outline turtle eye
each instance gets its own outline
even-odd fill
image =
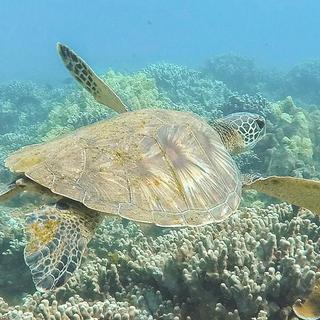
[[[71,207],[70,206],[65,200],[59,200],[58,202],[57,200],[56,207],[57,209],[62,210],[67,210]]]
[[[260,119],[256,120],[256,122],[257,124],[261,130],[265,127],[265,121],[264,121]]]

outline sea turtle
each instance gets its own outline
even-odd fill
[[[65,65],[78,82],[86,88],[97,101],[121,114],[110,120],[106,120],[84,127],[45,143],[25,147],[10,155],[5,161],[6,166],[17,175],[16,181],[8,186],[0,196],[1,203],[23,191],[39,192],[53,200],[26,216],[25,228],[27,239],[24,255],[26,263],[30,268],[36,288],[42,291],[55,289],[65,284],[79,266],[87,244],[105,215],[112,214],[139,222],[169,227],[196,226],[219,222],[228,218],[239,206],[243,186],[256,189],[320,213],[320,182],[287,177],[243,179],[231,155],[251,148],[261,139],[266,129],[265,119],[259,115],[247,113],[236,113],[209,123],[193,113],[158,109],[149,109],[130,111],[120,99],[92,70],[80,57],[65,45],[58,44],[57,49]]]

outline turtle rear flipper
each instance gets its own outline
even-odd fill
[[[68,69],[73,77],[93,96],[96,101],[112,109],[118,113],[122,113],[128,111],[127,107],[116,94],[102,79],[98,77],[86,62],[78,55],[69,48],[61,43],[57,43],[57,49],[60,56],[67,69]]]
[[[1,204],[6,202],[10,200],[15,196],[20,193],[21,190],[20,189],[16,184],[15,182],[14,182],[7,185],[6,185],[0,189],[0,202]]]
[[[51,192],[46,188],[26,177],[22,177],[11,183],[6,185],[0,189],[0,204],[6,203],[18,195],[24,192],[34,193],[41,196],[41,199],[47,203],[51,203],[55,202],[62,197]]]
[[[100,221],[100,216],[91,212],[83,212],[65,202],[65,203],[58,202],[56,206],[46,206],[38,212],[27,215],[25,230],[27,238],[27,244],[25,248],[24,255],[25,261],[31,271],[33,280],[36,287],[39,291],[44,291],[56,289],[64,285],[79,267],[83,255],[96,227]]]
[[[4,203],[11,200],[13,198],[19,194],[27,190],[39,193],[43,193],[44,192],[44,188],[39,185],[35,183],[31,180],[24,177],[22,177],[6,185],[0,189],[0,204]]]
[[[306,179],[293,177],[281,176],[271,176],[266,178],[259,178],[244,185],[244,189],[253,189],[279,199],[298,206],[303,207],[312,211],[320,215],[320,181]]]

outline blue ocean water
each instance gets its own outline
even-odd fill
[[[210,0],[197,1],[185,0],[168,1],[116,0],[96,0],[92,1],[80,0],[34,0],[30,1],[8,0],[1,0],[0,9],[0,59],[1,81],[10,80],[36,80],[48,82],[59,81],[65,77],[65,73],[56,56],[54,46],[57,41],[65,42],[82,53],[87,60],[91,61],[97,70],[102,71],[109,67],[119,70],[133,70],[151,63],[163,61],[193,66],[200,66],[209,58],[215,55],[231,52],[255,58],[259,63],[281,67],[286,67],[318,56],[320,49],[319,39],[320,35],[319,21],[320,3],[316,0],[242,0],[228,0],[224,1]]]
[[[319,319],[320,287],[320,55],[319,0],[169,0],[158,1],[152,0],[0,0],[0,320],[82,319],[145,320],[276,320]],[[249,180],[271,176],[253,191],[248,186]],[[80,56],[97,72],[98,79],[85,65]],[[77,54],[62,45],[56,50],[57,41],[68,46]],[[116,116],[115,112],[134,111]]]

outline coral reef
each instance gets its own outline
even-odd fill
[[[261,90],[259,85],[262,80],[263,74],[261,70],[257,67],[255,63],[252,59],[232,54],[227,54],[225,55],[218,56],[209,60],[203,70],[204,74],[208,75],[214,79],[222,81],[232,90],[238,91],[241,93],[248,93],[253,94],[258,92]]]
[[[2,84],[0,87],[0,170],[0,181],[4,182],[10,180],[10,174],[2,168],[3,161],[7,154],[25,145],[37,142],[39,141],[37,129],[40,124],[45,121],[50,111],[54,105],[63,101],[65,95],[69,91],[60,89],[54,89],[47,86],[40,86],[32,83],[13,82],[8,84]]]
[[[155,79],[151,77],[147,74],[143,72],[139,72],[132,74],[127,75],[110,71],[103,78],[115,91],[115,92],[119,94],[123,100],[132,110],[136,110],[146,108],[174,108],[168,96],[160,91],[156,84]]]
[[[235,112],[248,112],[257,113],[262,115],[268,118],[272,112],[271,103],[259,93],[252,96],[247,94],[242,95],[236,94],[238,93],[233,93],[227,100],[223,106],[223,110],[225,115]]]
[[[63,102],[55,105],[48,115],[46,120],[37,128],[37,135],[41,141],[49,140],[59,135],[73,130],[85,125],[107,118],[111,116],[111,111],[95,102],[93,98],[83,90],[79,90],[66,96]]]
[[[252,208],[243,208],[224,223],[191,229],[141,228],[134,223],[118,219],[106,219],[91,243],[88,254],[81,268],[65,287],[53,293],[35,293],[30,274],[23,261],[24,236],[22,232],[23,212],[14,208],[21,204],[25,213],[38,204],[36,199],[23,195],[5,207],[1,207],[0,244],[0,319],[158,319],[237,320],[241,319],[278,320],[296,319],[291,307],[297,299],[306,297],[320,278],[319,238],[320,232],[319,218],[308,212],[282,204],[268,206],[256,197],[255,192],[246,192],[244,204]],[[269,102],[261,94],[247,95],[265,87],[266,79],[251,61],[234,57],[225,56],[211,62],[206,71],[202,72],[170,64],[151,65],[142,72],[123,74],[111,71],[102,76],[132,110],[144,108],[169,108],[192,111],[210,120],[228,113],[242,111],[257,112],[267,117],[268,133],[255,149],[235,159],[244,172],[253,171],[266,175],[275,174],[320,178],[320,111],[314,108],[304,109],[296,105],[290,97],[278,102]],[[114,113],[98,103],[85,91],[68,87],[57,89],[21,83],[0,86],[0,120],[3,125],[0,129],[0,162],[10,152],[26,144],[44,141],[87,124],[111,117]],[[0,167],[0,182],[5,183],[12,179],[8,172]],[[242,93],[232,92],[223,82],[212,80],[213,76]],[[297,99],[303,96],[293,91]],[[25,202],[31,202],[28,208]]]
[[[0,209],[0,267],[0,297],[4,298],[13,303],[19,303],[20,296],[33,291],[34,286],[32,284],[31,275],[23,259],[22,249],[25,244],[23,231],[23,227],[18,214],[17,216],[14,208],[1,206]]]
[[[316,136],[318,136],[314,130],[314,124],[310,117],[309,113],[305,110],[296,106],[291,97],[287,97],[285,100],[272,104],[272,112],[268,117],[268,134],[262,142],[257,145],[256,152],[263,155],[260,169],[267,174],[275,174],[300,176],[308,178],[319,176],[315,169],[315,163],[320,163],[320,158],[315,158],[315,148],[317,148]]]
[[[320,95],[319,91],[320,83],[320,60],[312,60],[299,64],[294,67],[287,73],[285,85],[287,90],[299,103],[308,104],[313,104],[320,105]]]
[[[13,82],[6,85],[4,84],[0,86],[0,100],[1,104],[0,115],[1,124],[0,133],[3,134],[17,130],[21,127],[26,127],[32,123],[33,124],[44,121],[46,118],[48,113],[56,101],[62,101],[65,95],[65,91],[44,86],[35,85],[34,83],[22,82]]]
[[[144,235],[136,224],[130,222],[125,224],[119,220],[107,220],[97,233],[90,246],[90,253],[82,267],[66,286],[55,293],[28,295],[20,306],[10,307],[3,300],[0,306],[0,315],[13,319],[18,316],[22,319],[79,319],[83,318],[98,319],[187,319],[292,319],[293,314],[291,306],[297,298],[302,298],[307,295],[320,275],[317,271],[320,265],[318,240],[320,234],[319,219],[309,212],[294,213],[288,205],[276,205],[263,209],[249,209],[245,208],[238,212],[228,221],[218,225],[213,225],[192,229],[157,230],[158,235],[153,231],[153,237]]]
[[[318,109],[317,111],[317,109],[313,111],[310,111],[308,119],[309,118],[311,123],[310,128],[311,126],[311,139],[313,143],[313,155],[315,170],[316,172],[320,173],[320,133],[319,135],[320,129],[320,110]]]
[[[83,89],[67,95],[63,103],[59,104],[49,113],[48,118],[41,127],[38,134],[45,140],[52,138],[62,133],[68,132],[85,125],[104,119],[110,118],[114,113],[109,109],[95,101],[92,96]],[[111,71],[102,77],[114,90],[132,110],[136,110],[144,108],[168,108],[172,107],[172,103],[165,95],[160,93],[157,88],[153,79],[140,72],[130,75],[125,75]]]
[[[267,70],[258,67],[253,60],[249,58],[231,54],[224,55],[215,57],[209,60],[203,69],[204,74],[211,78],[222,81],[232,90],[245,94],[255,94],[260,92],[266,97],[273,100],[282,100],[289,94],[301,105],[307,106],[312,105],[320,105],[320,99],[319,91],[320,83],[320,60],[312,60],[301,63],[295,66],[288,71],[278,70]]]
[[[143,70],[147,73],[146,74],[155,79],[156,84],[163,94],[167,95],[174,104],[170,107],[178,110],[191,111],[209,120],[222,116],[222,109],[231,92],[222,82],[218,81],[212,80],[204,76],[201,72],[190,69],[186,67],[165,63],[152,65]]]

